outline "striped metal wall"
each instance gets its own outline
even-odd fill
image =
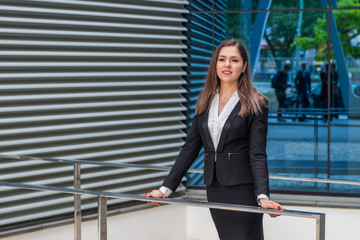
[[[189,72],[188,76],[189,86],[188,90],[189,106],[189,123],[195,115],[195,107],[198,96],[204,85],[206,77],[209,62],[210,62],[213,50],[226,38],[225,27],[225,22],[226,20],[224,14],[215,13],[215,14],[202,12],[202,11],[225,10],[226,6],[226,1],[214,1],[214,6],[211,0],[204,0],[200,1],[191,1],[189,7],[190,15],[189,13],[188,50],[189,57],[188,62],[189,66],[188,70]],[[189,173],[187,184],[190,185],[203,185],[203,174]],[[197,160],[193,163],[192,168],[203,169],[203,149],[202,149]]]
[[[187,1],[183,0],[126,0],[110,1],[40,0],[0,0],[0,155],[20,155],[128,163],[157,164],[163,166],[171,166],[184,140],[186,125],[186,45]],[[0,187],[1,204],[0,228],[28,222],[35,219],[73,214],[73,196]],[[134,169],[101,168],[94,166],[82,166],[82,188],[126,193],[143,193],[159,186],[167,173]],[[73,185],[72,166],[36,161],[19,161],[0,159],[0,180],[66,187]],[[96,208],[95,198],[83,197],[83,210]],[[121,200],[111,199],[108,204],[119,204]]]

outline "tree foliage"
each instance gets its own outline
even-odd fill
[[[293,45],[297,30],[299,18],[299,11],[289,12],[280,12],[276,11],[270,13],[264,36],[268,46],[269,53],[276,58],[286,58],[295,56],[296,45]],[[302,17],[301,36],[311,38],[315,36],[313,30],[316,24],[316,19],[322,16],[322,12],[310,12],[304,11]],[[274,0],[272,3],[271,9],[300,9],[299,0]],[[320,8],[320,1],[304,0],[304,8]],[[277,61],[278,69],[281,65],[281,61]],[[264,51],[265,55],[266,51]]]
[[[355,58],[360,58],[360,46],[358,42],[354,47],[351,43],[355,38],[359,36],[360,32],[360,11],[356,10],[333,10],[334,16],[341,43],[344,51],[345,56],[349,55]],[[310,37],[304,36],[299,38],[295,38],[293,46],[298,45],[304,50],[313,48],[317,49],[317,54],[316,58],[320,60],[327,60],[328,51],[328,34],[326,18],[325,14],[321,17],[316,18],[316,24],[314,28],[314,37]],[[338,0],[338,8],[351,7],[360,7],[360,4],[358,0]],[[330,47],[331,53],[331,58],[334,58],[333,48]]]

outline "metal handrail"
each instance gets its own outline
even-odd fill
[[[265,209],[258,207],[230,204],[207,202],[200,202],[177,199],[151,198],[151,201],[162,203],[182,205],[189,206],[210,208],[245,212],[256,213],[263,213],[288,216],[310,218],[316,219],[316,240],[325,240],[325,213],[308,212],[289,210],[281,210]],[[78,195],[94,195],[98,197],[98,240],[107,240],[107,205],[106,207],[107,198],[116,198],[141,201],[149,201],[149,198],[141,196],[128,194],[112,193],[97,191],[67,188],[47,186],[31,185],[30,184],[14,183],[0,181],[0,185],[10,187],[21,188],[35,190],[40,190],[71,194]],[[80,234],[75,232],[75,240],[79,240],[81,236]],[[75,217],[75,229],[77,224]],[[78,232],[79,228],[77,228]]]
[[[299,108],[293,107],[280,108],[274,107],[276,108],[271,108],[269,109],[269,113],[276,113],[278,109],[279,110],[283,110],[286,112],[294,113],[301,112],[307,113],[310,115],[316,115],[326,113],[328,113],[328,109],[326,108],[305,108],[297,107]],[[360,111],[357,109],[336,108],[331,108],[330,111],[330,113],[342,113],[346,114],[355,113],[360,113]]]
[[[16,159],[27,160],[37,160],[55,162],[61,163],[76,164],[82,164],[95,165],[112,167],[131,168],[139,168],[148,170],[169,171],[171,170],[171,167],[157,166],[153,165],[139,164],[123,164],[117,163],[103,162],[83,160],[70,160],[66,159],[48,158],[43,158],[27,156],[15,156],[1,155],[0,153],[0,158]],[[287,180],[298,181],[302,181],[322,183],[342,184],[351,185],[356,185],[360,186],[360,182],[356,181],[344,180],[337,180],[325,178],[313,178],[295,177],[275,175],[270,175],[269,178],[272,179]],[[188,172],[191,173],[198,173],[202,174],[204,173],[203,169],[189,169]]]
[[[311,178],[295,177],[281,176],[278,175],[274,176],[269,176],[269,178],[274,179],[284,180],[301,181],[313,182],[322,183],[342,184],[351,185],[356,185],[360,186],[360,182],[356,181],[342,180],[337,180],[325,178],[324,179],[320,178]]]
[[[73,177],[74,175],[74,188],[66,188],[47,186],[23,184],[24,183],[13,183],[2,181],[0,181],[0,185],[4,186],[29,189],[49,191],[73,194],[74,196],[74,240],[81,240],[81,195],[94,195],[98,197],[98,240],[107,240],[107,198],[117,198],[141,201],[149,201],[149,199],[143,196],[116,193],[112,193],[88,190],[81,189],[81,164],[87,164],[118,167],[128,167],[155,170],[168,171],[172,168],[168,167],[154,166],[135,164],[120,164],[105,162],[100,162],[80,160],[73,160],[50,158],[42,158],[26,156],[9,156],[0,154],[0,158],[4,158],[18,160],[39,160],[71,164],[74,166]],[[265,213],[279,215],[283,215],[299,217],[312,218],[316,219],[316,240],[325,240],[325,213],[320,213],[306,212],[287,210],[279,210],[265,209],[258,207],[256,207],[230,204],[188,201],[176,199],[153,198],[151,201],[162,203],[211,208],[246,212],[257,213]],[[203,170],[197,169],[192,169],[188,172],[203,173]]]
[[[73,177],[74,175],[74,188],[65,188],[48,186],[32,185],[20,183],[13,183],[2,181],[0,181],[0,185],[11,187],[58,192],[72,194],[74,195],[74,240],[81,240],[81,195],[96,195],[98,198],[98,240],[107,240],[107,198],[117,198],[141,201],[149,201],[149,199],[142,196],[116,193],[112,193],[88,190],[81,190],[81,164],[87,164],[118,167],[127,167],[154,170],[169,171],[171,167],[152,166],[148,165],[134,164],[121,164],[105,162],[100,162],[80,160],[73,160],[50,158],[44,158],[25,156],[9,156],[0,154],[0,158],[4,158],[16,160],[39,160],[62,163],[71,164],[74,166]],[[162,203],[166,203],[182,205],[221,209],[255,213],[263,213],[301,217],[312,218],[316,219],[316,240],[325,240],[325,213],[316,213],[286,210],[278,211],[280,210],[265,209],[258,207],[246,206],[230,204],[188,201],[176,199],[153,198],[151,201]],[[191,169],[187,172],[203,173],[203,170],[199,169]],[[289,177],[271,176],[273,178],[292,180]],[[322,179],[322,181],[330,181],[334,183],[341,183],[338,181]],[[295,180],[305,180],[305,178],[298,178]]]

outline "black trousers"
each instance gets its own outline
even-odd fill
[[[282,118],[282,113],[283,109],[287,107],[286,102],[286,95],[285,91],[276,90],[275,92],[277,99],[277,100],[279,104],[278,108],[278,112],[277,116],[278,118]]]
[[[263,214],[249,213],[234,211],[214,209],[210,209],[211,215],[215,224],[220,240],[263,240],[263,227],[262,222],[263,218]],[[248,184],[232,186],[221,186],[214,178],[214,182],[210,185],[206,187],[208,202],[214,202],[234,204],[245,205],[258,206],[257,203],[253,184]]]
[[[309,107],[309,103],[310,103],[308,96],[306,92],[298,92],[297,94],[298,96],[296,104],[296,108],[298,108],[300,106],[300,102],[302,104],[302,108],[306,108]]]
[[[284,108],[288,107],[286,105],[286,95],[285,91],[276,90],[275,92],[279,105],[278,107],[280,108]]]

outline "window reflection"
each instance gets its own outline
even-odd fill
[[[268,144],[269,174],[306,177],[360,180],[360,155],[354,152],[360,140],[360,83],[360,48],[358,9],[342,10],[345,1],[338,1],[338,9],[333,11],[345,63],[341,64],[337,51],[334,47],[335,41],[334,29],[328,30],[327,9],[322,9],[321,1],[291,1],[273,0],[268,12],[260,11],[252,11],[260,1],[228,1],[216,1],[214,8],[216,18],[212,42],[216,45],[225,39],[236,38],[246,45],[254,60],[252,64],[254,83],[261,93],[267,96],[270,102]],[[277,180],[271,179],[272,190],[285,190],[356,193],[360,193],[360,188],[351,186]],[[291,68],[282,78],[286,86],[283,94],[285,100],[281,99],[279,92],[272,84],[274,77],[284,71],[287,66]],[[351,108],[350,102],[358,98],[359,104]],[[355,1],[346,1],[353,7],[358,6]],[[261,37],[258,45],[255,40],[257,35]],[[284,9],[284,11],[271,11],[275,9]],[[261,17],[266,20],[257,21]],[[258,34],[263,30],[263,34]]]

